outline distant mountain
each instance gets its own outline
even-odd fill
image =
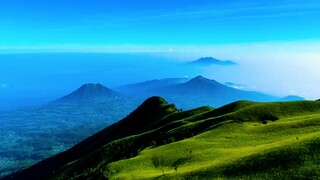
[[[292,95],[287,96],[279,99],[281,100],[279,101],[296,101],[305,100],[305,98],[298,96]]]
[[[95,84],[91,83],[88,84],[85,84],[73,92],[61,98],[54,102],[55,103],[82,103],[97,98],[115,98],[119,96],[121,94],[106,87],[99,83]]]
[[[172,88],[174,90],[175,90],[179,92],[192,93],[201,93],[205,95],[212,95],[212,93],[218,93],[213,91],[225,91],[234,90],[214,80],[210,80],[200,75],[196,77],[185,83],[183,83]]]
[[[0,151],[0,180],[3,175],[8,174],[35,163],[45,158],[47,158],[59,152],[66,150],[95,132],[104,128],[116,122],[129,114],[141,104],[142,100],[134,97],[129,97],[116,92],[100,84],[85,84],[70,94],[60,99],[40,107],[30,109],[11,111],[13,112],[0,112],[0,122],[5,122],[5,125],[0,126],[0,139],[4,139]],[[14,128],[16,133],[11,133]],[[10,133],[10,140],[7,139]]]
[[[233,62],[234,61],[228,60],[224,61],[216,59],[212,57],[205,57],[201,58],[197,60],[191,62],[188,64],[195,65],[199,65],[204,66],[213,65],[226,66],[237,65],[237,63]]]
[[[319,122],[320,102],[310,101],[261,103],[246,101],[237,101],[216,109],[208,107],[201,107],[188,111],[180,111],[172,104],[168,104],[162,97],[151,97],[144,101],[138,108],[125,118],[114,124],[109,126],[84,140],[66,151],[44,160],[31,167],[5,177],[4,180],[47,179],[173,179],[294,179],[298,177],[304,179],[318,179],[320,154],[319,149],[320,142],[319,135],[320,131]],[[202,84],[199,80],[221,87],[215,82],[199,77],[187,84]]]
[[[215,107],[219,107],[238,100],[244,100],[259,101],[263,102],[268,101],[275,101],[280,98],[269,95],[257,92],[251,91],[245,91],[227,86],[220,83],[214,80],[208,79],[202,76],[198,76],[190,80],[184,78],[180,78],[164,79],[147,81],[139,83],[127,85],[122,86],[117,88],[117,91],[121,92],[121,93],[130,95],[141,100],[151,96],[162,96],[170,101],[174,102],[180,107],[184,109],[190,109],[195,108],[199,106],[209,105]]]
[[[266,102],[269,101],[275,101],[279,98],[274,96],[252,91],[245,91],[226,86],[214,80],[208,79],[202,76],[198,76],[186,82],[160,89],[155,90],[150,94],[162,96],[170,101],[176,102],[180,107],[187,108],[193,108],[198,106],[209,105],[215,107],[219,107],[238,100],[246,100]]]
[[[160,96],[165,98],[168,100],[176,103],[178,107],[185,109],[190,109],[195,108],[199,106],[203,106],[208,105],[214,107],[220,107],[229,103],[240,100],[247,100],[261,102],[288,101],[304,100],[304,98],[297,96],[289,96],[282,98],[270,95],[255,91],[244,90],[243,85],[231,83],[222,84],[214,80],[208,79],[202,76],[198,76],[192,79],[182,78],[172,78],[156,80],[146,81],[139,83],[126,85],[116,88],[116,90],[124,94],[130,95],[141,100],[151,96]]]
[[[142,82],[138,83],[130,84],[117,87],[114,89],[116,90],[123,93],[130,94],[142,93],[156,89],[163,88],[181,83],[185,82],[189,80],[188,78],[166,78],[164,79],[156,79]]]

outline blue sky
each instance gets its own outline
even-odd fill
[[[320,98],[320,76],[318,68],[320,64],[320,0],[279,0],[275,1],[265,0],[234,0],[230,1],[222,0],[0,0],[0,53],[51,52],[115,52],[119,53],[142,52],[160,52],[169,59],[188,61],[205,56],[210,56],[220,59],[231,59],[240,64],[239,68],[232,70],[225,70],[205,69],[202,75],[222,82],[232,82],[249,86],[251,89],[281,96],[295,94],[311,99]],[[0,89],[8,89],[8,83],[4,80],[0,84]]]
[[[319,40],[320,25],[319,21],[320,15],[320,1],[316,0],[285,0],[273,1],[259,0],[255,1],[241,0],[226,1],[216,0],[140,0],[134,1],[128,0],[12,0],[0,0],[0,50],[4,51],[12,49],[19,51],[25,49],[38,50],[63,50],[67,51],[91,49],[110,49],[110,51],[120,49],[134,50],[153,49],[161,48],[166,49],[172,46],[178,47],[194,45],[202,46],[279,41]]]

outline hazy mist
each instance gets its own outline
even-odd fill
[[[278,54],[261,57],[253,53],[255,56],[242,56],[229,59],[238,63],[240,65],[227,67],[221,66],[197,67],[193,67],[186,65],[187,62],[195,60],[203,56],[199,54],[210,55],[210,53],[204,51],[188,55],[177,51],[178,52],[158,53],[133,53],[129,54],[103,53],[40,53],[18,54],[0,54],[0,71],[0,109],[4,110],[14,107],[22,107],[32,105],[44,104],[69,93],[85,83],[101,83],[111,88],[122,85],[155,79],[179,77],[186,77],[191,78],[197,75],[202,75],[208,78],[217,80],[222,83],[231,82],[238,85],[237,88],[245,90],[251,90],[258,91],[278,96],[295,95],[303,96],[308,99],[315,99],[319,97],[317,82],[320,82],[320,78],[317,74],[317,59],[309,57],[307,62],[300,57],[283,59],[285,58]],[[226,60],[222,56],[217,53],[222,60]]]

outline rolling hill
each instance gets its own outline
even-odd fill
[[[314,179],[320,176],[320,102],[312,101],[278,102],[260,103],[248,101],[237,101],[216,109],[205,106],[187,111],[178,110],[174,104],[169,104],[161,97],[151,97],[141,104],[138,108],[125,118],[95,134],[66,151],[43,161],[29,168],[6,177],[4,179],[134,179],[182,179],[186,178],[191,179],[223,178],[234,179]]]

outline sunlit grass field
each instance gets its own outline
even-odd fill
[[[234,112],[229,114],[230,120],[223,124],[215,127],[210,130],[190,138],[160,146],[146,148],[135,157],[110,163],[104,167],[104,176],[111,179],[183,179],[187,178],[198,179],[206,178],[249,179],[290,179],[294,178],[309,179],[316,179],[320,177],[320,114],[318,105],[313,102],[271,103],[265,103],[253,104],[248,106],[248,102],[242,102],[247,103],[244,108],[239,104],[240,109],[236,108]],[[277,120],[261,122],[261,121],[238,122],[231,119],[237,115],[248,114],[247,118],[263,111],[269,112],[280,119]]]

